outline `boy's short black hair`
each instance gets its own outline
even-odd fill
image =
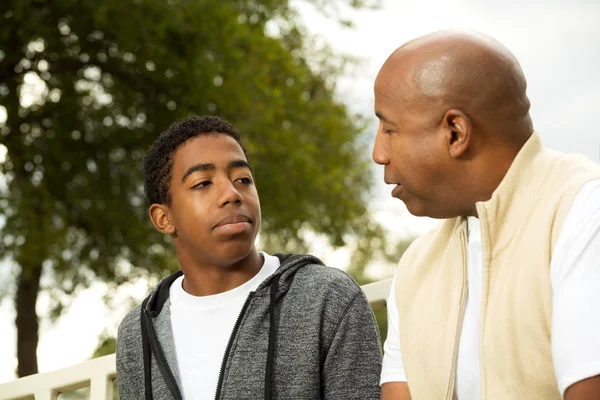
[[[150,204],[162,204],[171,205],[170,184],[175,151],[188,140],[197,136],[223,134],[230,136],[237,141],[248,160],[247,149],[242,145],[240,134],[234,126],[220,117],[212,116],[193,116],[174,123],[168,127],[150,147],[144,159],[144,190],[146,197]]]

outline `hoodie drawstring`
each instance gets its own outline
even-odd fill
[[[279,282],[280,274],[274,276],[270,284],[270,301],[269,310],[270,318],[268,342],[267,358],[265,374],[265,400],[272,400],[272,386],[274,357],[278,318],[276,306],[277,292]],[[144,374],[145,396],[145,400],[153,400],[151,377],[151,354],[153,349],[150,347],[151,341],[155,335],[150,335],[149,329],[153,329],[152,323],[149,318],[146,312],[146,306],[148,299],[147,297],[142,304],[141,309],[141,326],[144,367]],[[160,345],[157,344],[158,349],[159,367],[161,367],[161,362],[166,365],[166,361],[161,353]],[[170,388],[172,393],[176,399],[181,399],[181,395],[178,388]],[[168,373],[173,380],[172,374],[169,370],[165,368]]]
[[[142,341],[143,353],[144,377],[145,391],[145,400],[153,400],[151,381],[151,359],[149,339],[147,328],[147,318],[145,310],[148,299],[147,297],[143,302],[141,306],[141,314],[140,318],[141,324]]]
[[[277,321],[278,321],[276,313],[276,297],[280,275],[279,274],[272,278],[270,286],[270,306],[269,311],[270,315],[269,334],[266,369],[265,374],[265,400],[272,400],[272,384],[273,366],[276,336],[277,332]]]

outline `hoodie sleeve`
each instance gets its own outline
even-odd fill
[[[381,355],[379,334],[373,312],[362,290],[358,289],[357,293],[351,299],[341,316],[323,366],[323,392],[325,400],[372,400],[380,400],[380,393]]]
[[[118,343],[117,347],[116,356],[116,373],[118,389],[119,398],[124,399],[131,399],[133,398],[132,394],[130,390],[130,385],[126,383],[128,379],[126,378],[131,374],[128,370],[126,359],[127,358],[124,354],[126,351],[123,346],[124,345]]]
[[[143,371],[143,361],[140,352],[141,334],[139,313],[141,308],[138,306],[128,313],[128,314],[121,323],[118,330],[116,354],[116,377],[117,381],[119,398],[125,400],[143,399],[144,395],[143,376],[139,371]]]

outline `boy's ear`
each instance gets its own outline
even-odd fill
[[[176,229],[174,225],[171,221],[169,217],[169,210],[167,206],[160,204],[152,204],[149,209],[149,215],[152,222],[156,229],[160,232],[164,234],[172,235],[176,233]]]

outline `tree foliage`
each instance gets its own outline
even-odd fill
[[[37,372],[36,350],[38,325],[35,306],[39,290],[51,290],[57,316],[69,295],[99,279],[115,285],[142,275],[161,276],[178,267],[168,242],[151,228],[143,196],[141,167],[144,151],[163,129],[174,121],[193,114],[216,114],[232,121],[243,133],[255,171],[263,212],[263,240],[269,250],[293,250],[303,247],[303,232],[310,230],[327,236],[335,246],[343,245],[348,234],[372,238],[381,234],[377,225],[372,222],[366,208],[371,180],[367,156],[359,141],[364,124],[335,98],[335,77],[343,70],[346,60],[325,48],[316,49],[287,0],[186,1],[166,0],[3,0],[0,6],[0,104],[7,118],[0,126],[0,141],[8,151],[0,168],[6,186],[0,191],[0,215],[4,217],[0,253],[17,265],[15,299],[17,313],[19,376]],[[312,2],[330,13],[332,4],[369,5],[364,1]],[[42,271],[52,277],[50,285],[40,286]]]

